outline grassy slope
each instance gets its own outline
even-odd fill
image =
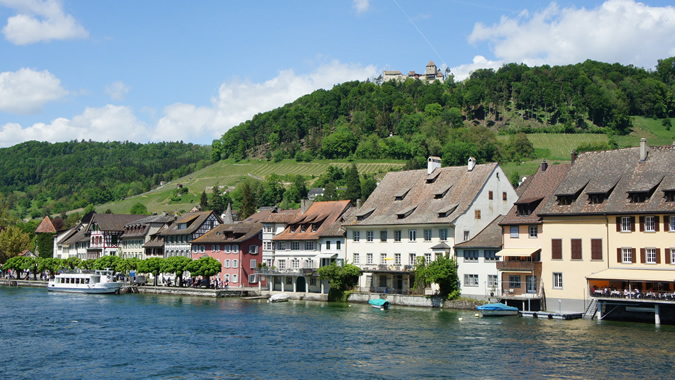
[[[351,165],[349,161],[319,161],[308,163],[299,163],[293,160],[287,160],[277,163],[269,162],[264,160],[235,162],[229,160],[216,163],[190,175],[171,182],[162,187],[147,193],[116,202],[102,205],[95,208],[100,212],[109,209],[116,213],[128,213],[133,204],[139,202],[144,203],[150,212],[180,212],[189,210],[198,203],[201,192],[217,183],[222,186],[233,186],[249,176],[262,179],[274,173],[283,176],[289,174],[299,174],[316,177],[324,173],[329,165],[335,165],[345,168]],[[552,164],[569,162],[571,151],[583,143],[608,141],[607,136],[598,134],[531,134],[527,136],[533,144],[539,158],[521,163],[508,163],[502,165],[505,172],[509,177],[516,171],[521,177],[533,174],[544,157]],[[620,147],[631,146],[638,146],[641,138],[646,137],[649,145],[668,145],[675,141],[675,126],[669,132],[661,125],[661,121],[635,116],[633,132],[626,136],[616,136],[615,140]],[[361,174],[376,173],[380,179],[388,170],[400,168],[404,165],[402,161],[357,161],[357,166]],[[189,188],[184,202],[171,204],[169,200],[178,182]],[[500,140],[510,138],[507,136],[497,136]]]

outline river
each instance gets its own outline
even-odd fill
[[[88,295],[49,293],[42,289],[0,287],[0,378],[28,379],[49,378],[165,378],[180,379],[203,378],[469,378],[671,378],[675,363],[675,326],[656,327],[650,324],[609,322],[542,320],[516,317],[496,318],[475,318],[474,312],[398,307],[383,312],[362,304],[351,305],[298,301],[277,304],[255,301],[136,294],[118,295]]]

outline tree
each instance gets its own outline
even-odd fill
[[[141,260],[138,265],[138,271],[141,273],[149,273],[153,274],[154,282],[154,286],[157,286],[158,276],[162,268],[163,263],[165,259],[158,257],[153,257],[143,260]]]
[[[30,236],[19,228],[14,226],[10,226],[0,232],[0,263],[4,263],[8,259],[16,256],[25,250],[29,249],[30,245]]]
[[[343,266],[338,266],[335,261],[331,265],[320,267],[318,270],[321,280],[329,280],[331,284],[328,296],[329,300],[337,300],[342,299],[345,291],[353,288],[356,284],[361,273],[359,268],[351,264],[346,264]]]
[[[427,286],[433,283],[438,284],[440,296],[445,299],[453,299],[458,297],[460,293],[458,283],[457,266],[455,260],[447,257],[441,254],[434,262],[426,263],[423,257],[418,257],[415,269],[415,286]]]
[[[221,263],[217,260],[211,257],[207,256],[203,256],[198,260],[192,260],[187,266],[186,270],[190,272],[191,275],[197,276],[201,276],[207,280],[207,284],[210,288],[210,277],[215,275],[221,272],[222,267]]]
[[[376,188],[377,187],[377,183],[373,176],[371,175],[366,175],[368,176],[364,176],[363,180],[361,182],[362,196],[362,200],[365,202],[372,193]]]
[[[362,195],[361,183],[359,177],[358,169],[353,162],[351,166],[346,172],[347,181],[346,186],[346,191],[344,197],[349,200],[354,204],[356,204],[357,199],[360,199]]]
[[[208,197],[205,190],[204,190],[201,195],[200,202],[200,206],[203,211],[208,209]]]
[[[39,257],[44,258],[49,258],[53,257],[54,237],[55,233],[35,233],[35,241],[39,255]]]
[[[190,258],[183,256],[173,256],[166,259],[162,261],[161,272],[164,273],[174,273],[176,277],[175,278],[175,282],[180,288],[182,285],[182,276],[188,266],[192,260]]]
[[[213,187],[213,192],[209,204],[208,208],[212,210],[216,215],[221,215],[225,209],[225,204],[223,198],[220,194],[220,187],[217,182]]]
[[[130,210],[130,214],[135,215],[149,215],[147,208],[144,204],[139,202],[133,205]]]
[[[56,258],[44,258],[39,261],[37,270],[40,272],[47,271],[49,272],[50,277],[53,277],[57,271],[64,268],[64,260]]]
[[[30,260],[30,258],[22,256],[16,256],[10,258],[4,263],[2,267],[3,271],[10,270],[15,270],[17,273],[17,277],[20,277],[22,271],[25,266],[25,262]]]
[[[119,261],[121,261],[120,257],[112,255],[107,255],[109,256],[104,256],[99,258],[95,260],[94,267],[96,270],[115,269],[117,266]]]
[[[240,216],[242,220],[255,213],[257,208],[256,203],[254,191],[248,181],[244,181],[241,185],[241,196],[242,196],[240,212]]]

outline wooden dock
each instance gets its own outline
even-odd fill
[[[576,319],[581,319],[584,313],[556,313],[540,311],[521,311],[520,313],[522,317],[545,319],[569,320]]]

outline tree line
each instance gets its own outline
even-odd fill
[[[659,60],[655,70],[650,71],[630,65],[610,64],[588,60],[575,65],[529,67],[523,64],[508,63],[497,70],[485,69],[476,70],[465,81],[455,82],[451,76],[443,83],[437,81],[430,83],[412,79],[402,81],[354,81],[336,85],[330,90],[318,90],[282,107],[257,115],[226,132],[220,139],[214,140],[211,153],[213,160],[253,157],[310,159],[314,157],[323,158],[405,159],[417,164],[430,155],[442,156],[450,165],[453,158],[446,159],[445,154],[459,147],[475,153],[479,161],[507,161],[520,159],[529,152],[522,152],[514,141],[499,144],[494,137],[498,133],[514,134],[525,132],[626,134],[631,128],[630,116],[638,115],[654,118],[675,118],[675,57]]]

